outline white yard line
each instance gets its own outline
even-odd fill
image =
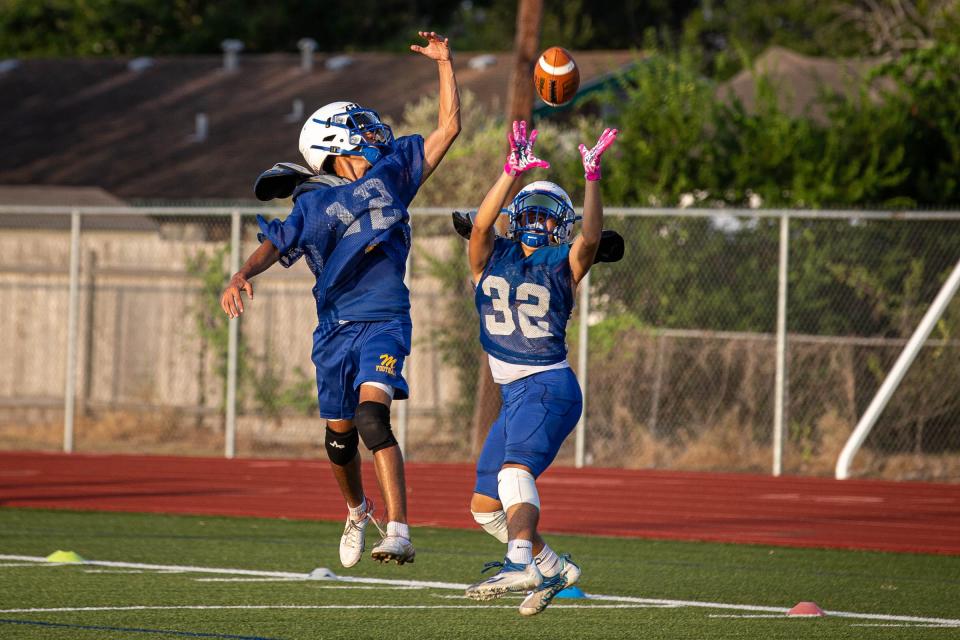
[[[106,607],[72,607],[38,608],[0,609],[0,613],[99,612],[153,610],[275,610],[322,610],[339,609],[343,610],[372,609],[370,604],[356,605],[342,604],[344,605],[167,605],[143,605]],[[374,608],[378,610],[385,609],[406,609],[419,610],[442,609],[516,609],[517,604],[505,605],[475,604],[447,605],[400,605],[378,604]],[[632,604],[589,605],[575,604],[559,604],[554,602],[550,610],[577,609],[633,609],[650,608],[650,605]]]
[[[853,627],[878,627],[887,628],[891,627],[902,628],[958,628],[958,625],[948,624],[872,624],[860,623],[849,625]]]
[[[314,574],[290,572],[138,563],[85,560],[81,565],[194,573],[220,574],[301,580],[315,580],[395,586],[461,590],[466,588],[468,584],[432,581],[386,579],[351,576],[337,576],[323,569]],[[755,612],[786,615],[790,608],[711,602],[590,594],[587,600],[614,602],[620,605],[586,605],[576,604],[560,605],[554,604],[553,608],[635,608],[629,605],[687,607]],[[370,605],[281,605],[197,606],[159,607],[150,606],[35,609],[0,609],[0,613],[49,612],[62,611],[98,611],[172,609],[261,609],[277,608],[300,609],[365,609]],[[927,624],[939,626],[960,627],[960,619],[955,619],[834,611],[829,610],[824,612],[829,616],[890,622]],[[490,605],[376,605],[385,609],[476,609],[491,608]],[[0,554],[0,561],[50,564],[42,557]]]
[[[109,569],[100,570],[94,569],[88,569],[83,572],[89,574],[142,574],[147,572],[140,570],[131,570]],[[165,573],[171,573],[170,571]]]
[[[316,582],[316,580],[281,578],[195,578],[194,582],[220,582],[243,583],[284,582],[288,583],[297,582]],[[375,586],[353,585],[314,585],[313,589],[367,590],[423,590],[423,587],[398,585],[394,586],[387,585]]]
[[[738,619],[759,618],[764,618],[768,619],[773,618],[779,619],[785,616],[782,614],[709,614],[708,618],[734,618]]]

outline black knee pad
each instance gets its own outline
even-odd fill
[[[390,422],[390,412],[388,407],[378,402],[364,401],[358,406],[354,419],[354,423],[358,432],[366,447],[373,452],[398,444],[392,432]]]
[[[331,462],[340,466],[344,466],[352,462],[357,453],[359,439],[356,427],[345,433],[335,432],[328,426],[326,430],[325,442],[327,455]]]

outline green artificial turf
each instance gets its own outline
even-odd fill
[[[260,579],[253,581],[243,575],[148,571],[90,565],[33,564],[0,558],[0,638],[269,638],[273,639],[360,638],[414,639],[441,638],[759,638],[960,638],[960,628],[829,615],[814,619],[789,618],[781,614],[732,608],[577,599],[557,600],[544,614],[528,619],[517,615],[518,595],[480,604],[464,599],[460,590],[332,581]],[[786,608],[800,601],[814,601],[828,611],[879,614],[960,620],[960,557],[552,535],[547,540],[557,551],[570,553],[584,570],[580,585],[587,594]],[[417,557],[415,564],[380,566],[367,557],[351,570],[339,566],[337,547],[342,524],[280,520],[0,509],[0,555],[45,556],[56,550],[72,550],[89,560],[304,573],[323,566],[342,576],[464,583],[477,581],[483,562],[498,559],[504,547],[480,531],[413,528]],[[10,609],[204,605],[218,608],[14,612]],[[329,607],[292,609],[265,606]]]

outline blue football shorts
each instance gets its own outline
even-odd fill
[[[407,319],[394,319],[383,321],[336,321],[319,325],[314,332],[312,359],[316,368],[319,412],[323,419],[352,419],[359,402],[359,388],[362,383],[375,382],[394,387],[394,399],[400,400],[408,398],[409,388],[401,373],[405,358],[409,354],[411,342],[411,322]]]
[[[504,463],[522,464],[530,469],[535,478],[542,474],[553,461],[565,439],[576,426],[582,411],[582,393],[575,375],[570,367],[537,373],[501,386],[502,406],[499,416],[490,429],[477,463],[475,491],[498,501],[497,476]]]

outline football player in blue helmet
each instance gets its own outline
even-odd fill
[[[403,280],[411,241],[408,207],[422,184],[436,168],[460,132],[460,102],[448,39],[431,32],[419,32],[426,46],[411,45],[410,49],[436,62],[439,70],[439,121],[436,129],[425,138],[415,135],[396,138],[375,111],[351,102],[332,102],[313,113],[302,128],[299,147],[310,169],[282,162],[259,178],[254,192],[263,200],[292,194],[294,201],[292,211],[283,221],[259,218],[261,245],[231,279],[221,298],[221,307],[232,319],[244,312],[241,291],[253,298],[251,278],[278,262],[287,268],[303,256],[317,281],[313,289],[318,322],[314,334],[312,358],[316,368],[320,417],[326,419],[326,449],[333,473],[349,510],[340,544],[340,560],[346,568],[359,562],[365,547],[365,528],[373,519],[373,505],[363,490],[358,442],[362,441],[372,454],[387,513],[386,531],[370,555],[380,562],[412,563],[415,555],[408,528],[403,459],[390,425],[390,402],[408,398],[408,386],[401,372],[411,344],[410,294]]]
[[[517,178],[526,171],[549,165],[532,154],[537,130],[527,135],[525,122],[515,122],[509,138],[511,149],[502,174],[485,197],[475,217],[469,241],[469,264],[475,286],[475,299],[480,318],[480,338],[495,382],[501,386],[502,408],[487,437],[477,463],[476,484],[470,507],[476,521],[489,533],[508,546],[503,562],[488,563],[487,568],[500,567],[499,573],[466,589],[466,596],[484,601],[511,592],[530,592],[519,607],[522,615],[535,615],[546,608],[558,592],[578,581],[581,569],[568,558],[554,552],[537,532],[540,504],[536,481],[556,456],[563,441],[576,425],[582,410],[582,392],[566,358],[565,330],[574,302],[576,288],[593,264],[601,238],[603,216],[600,192],[600,156],[616,139],[616,129],[606,129],[592,150],[580,145],[586,181],[581,234],[574,240],[571,233],[576,217],[569,196],[556,183],[537,181],[520,190],[507,209],[510,227],[506,237],[497,237],[493,226]]]

